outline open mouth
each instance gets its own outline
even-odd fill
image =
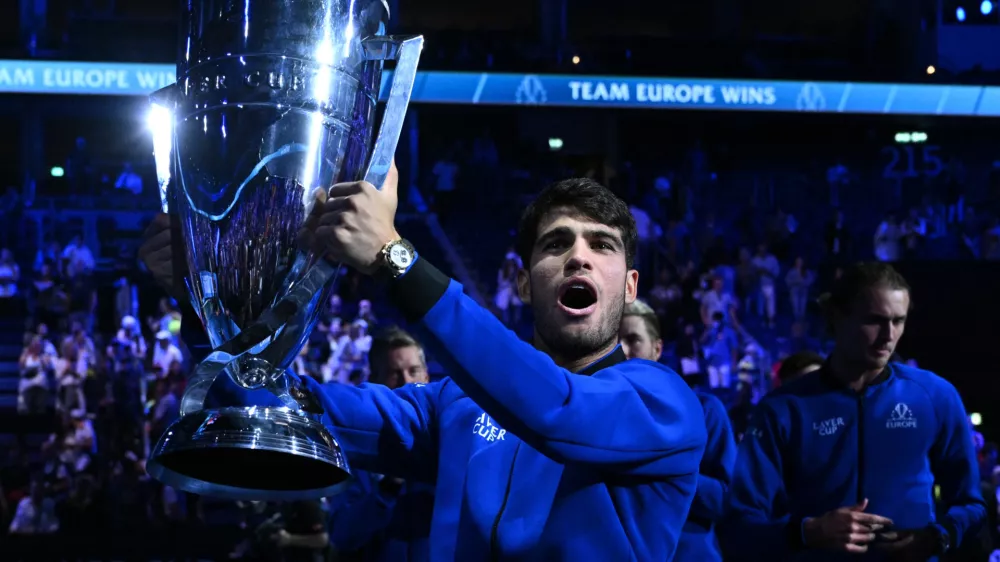
[[[597,301],[596,291],[592,284],[588,282],[576,280],[571,280],[563,285],[559,294],[559,303],[564,307],[570,311],[582,312],[586,311],[595,305]]]

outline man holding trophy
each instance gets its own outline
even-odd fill
[[[190,376],[179,419],[153,449],[147,467],[150,475],[185,491],[234,499],[295,500],[337,494],[352,468],[436,486],[429,548],[433,560],[525,559],[530,560],[670,560],[695,493],[706,433],[699,401],[679,376],[655,362],[626,359],[617,340],[623,307],[636,298],[638,274],[633,268],[637,231],[626,203],[592,180],[567,180],[546,188],[523,213],[517,247],[525,266],[518,274],[518,295],[536,314],[534,345],[523,342],[419,254],[394,228],[398,179],[392,159],[415,74],[421,39],[384,36],[388,8],[378,0],[247,1],[237,10],[228,2],[193,0],[184,4],[177,86],[154,94],[154,146],[166,214],[156,220],[139,255],[160,281],[172,288],[184,286],[214,348]],[[287,371],[333,288],[340,263],[384,281],[390,297],[451,376],[441,382],[390,389],[377,385],[322,385]],[[397,60],[378,136],[373,133],[382,61]],[[226,396],[227,407],[204,409],[208,395]]]

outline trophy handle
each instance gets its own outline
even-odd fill
[[[397,60],[380,128],[372,151],[369,165],[364,180],[380,189],[384,183],[390,169],[402,130],[406,112],[410,101],[415,82],[420,55],[424,41],[423,36],[379,36],[364,40],[363,44],[367,58],[371,60]]]

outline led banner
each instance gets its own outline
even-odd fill
[[[417,103],[639,108],[644,109],[691,109],[734,110],[972,116],[1000,116],[1000,87],[900,84],[696,79],[692,78],[648,78],[425,71],[418,74],[412,98]],[[47,94],[144,95],[174,81],[174,65],[0,60],[0,93]],[[391,73],[384,73],[382,97],[387,95]]]

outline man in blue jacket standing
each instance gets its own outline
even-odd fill
[[[320,385],[308,377],[304,380],[322,401],[352,468],[436,485],[430,547],[432,560],[671,560],[693,498],[706,439],[703,413],[697,399],[680,377],[663,366],[643,361],[627,361],[617,341],[623,306],[635,299],[639,274],[632,268],[637,238],[635,223],[625,203],[590,179],[565,180],[545,189],[523,213],[516,246],[526,267],[518,273],[518,297],[532,307],[535,317],[534,346],[521,341],[492,314],[464,295],[461,287],[424,260],[394,229],[397,178],[394,169],[381,191],[364,182],[334,185],[327,196],[319,191],[314,211],[303,225],[303,241],[330,259],[386,279],[390,296],[452,377],[436,383],[388,389],[379,385]],[[171,259],[169,249],[152,245],[141,252],[151,271],[171,271],[162,261]]]
[[[709,393],[697,392],[703,408],[708,440],[704,456],[701,461],[696,493],[674,557],[675,562],[722,562],[722,557],[715,531],[716,524],[723,518],[726,493],[730,484],[737,451],[727,411],[719,399]],[[623,318],[620,335],[623,348],[630,359],[643,359],[656,362],[660,359],[663,347],[659,321],[654,311],[642,301],[638,300],[626,306]]]
[[[732,518],[722,537],[733,560],[826,560],[855,559],[857,553],[876,560],[926,561],[957,547],[985,518],[985,505],[979,489],[976,458],[963,404],[954,386],[932,373],[889,361],[904,330],[911,300],[907,283],[888,263],[858,264],[846,270],[824,303],[836,345],[822,368],[777,389],[760,403],[750,428],[740,446],[729,503]],[[934,483],[940,485],[942,501],[948,512],[939,519],[935,516]]]
[[[329,499],[330,507],[330,537],[332,545],[339,556],[350,555],[352,560],[399,562],[420,562],[429,560],[429,537],[434,498],[433,485],[418,481],[408,482],[400,478],[355,470],[352,485],[342,493]],[[425,384],[429,382],[426,359],[422,346],[409,334],[398,328],[392,328],[375,336],[369,354],[370,382],[395,389],[407,384]]]

